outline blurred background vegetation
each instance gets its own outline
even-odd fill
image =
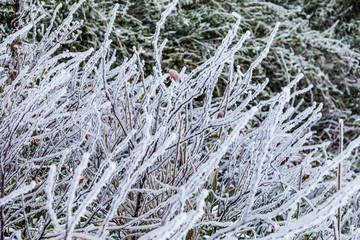
[[[212,55],[234,22],[231,12],[238,12],[243,18],[239,37],[248,30],[252,32],[252,37],[235,57],[241,71],[245,72],[264,47],[267,39],[276,22],[281,22],[279,31],[269,54],[254,73],[253,80],[261,82],[268,78],[270,82],[267,88],[268,96],[277,93],[300,72],[306,75],[299,87],[314,86],[311,92],[304,96],[304,106],[310,105],[314,102],[324,102],[323,119],[316,127],[318,142],[328,138],[335,142],[338,135],[338,118],[346,119],[346,132],[348,141],[359,134],[360,97],[359,93],[360,67],[360,2],[356,0],[275,0],[268,1],[256,0],[180,0],[176,12],[172,13],[161,33],[161,38],[169,40],[163,52],[163,69],[172,69],[181,70],[184,66],[189,70],[199,65]],[[156,23],[169,2],[168,0],[86,0],[74,16],[75,21],[83,22],[80,34],[76,42],[63,46],[70,51],[83,51],[91,47],[98,48],[102,40],[109,18],[110,12],[116,2],[120,4],[112,37],[112,44],[117,53],[117,60],[120,62],[134,53],[133,47],[140,51],[142,60],[152,64],[153,56],[151,42]],[[0,40],[16,29],[22,24],[16,22],[21,8],[25,8],[27,1],[10,0],[0,3],[0,29]],[[43,19],[43,24],[47,24],[57,6],[62,3],[57,20],[58,25],[68,13],[70,6],[78,0],[33,0],[49,15]],[[219,82],[215,94],[221,96],[223,92],[225,76]],[[147,64],[146,74],[151,74],[153,65]],[[303,99],[299,99],[292,104],[296,106]],[[264,93],[261,97],[267,98]]]

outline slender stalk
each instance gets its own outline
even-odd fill
[[[344,137],[343,120],[341,119],[339,120],[340,136],[340,155],[343,151],[343,141]],[[337,219],[338,225],[337,223],[338,233],[338,239],[341,239],[341,210],[339,206],[337,215]],[[339,163],[338,166],[338,175],[337,173],[338,181],[338,191],[340,191],[341,187],[341,163]]]
[[[301,190],[302,176],[303,172],[302,174],[303,170],[303,167],[301,167],[299,177],[299,184],[298,186],[300,192]],[[296,219],[300,218],[299,217],[300,211],[300,200],[297,204],[297,210]]]
[[[4,240],[5,238],[5,223],[4,210],[4,206],[0,206],[0,240]],[[4,173],[2,169],[0,169],[0,195],[2,199],[5,195],[5,187],[4,183],[5,179]]]

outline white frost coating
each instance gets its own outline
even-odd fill
[[[108,169],[105,172],[101,178],[96,184],[86,198],[84,199],[79,208],[75,213],[71,221],[68,225],[67,234],[68,232],[69,236],[73,236],[72,230],[73,231],[74,229],[76,224],[84,214],[86,210],[87,207],[92,203],[111,176],[115,171],[116,169],[116,164],[110,161]]]
[[[72,233],[71,237],[73,238],[90,240],[104,240],[100,238],[99,238],[96,236],[89,234],[77,233],[73,232],[75,233]],[[65,238],[62,236],[58,236],[60,237],[55,237],[51,239],[53,240],[62,240]]]
[[[73,204],[75,197],[75,193],[80,181],[83,172],[87,166],[88,162],[89,162],[90,154],[88,153],[84,153],[83,156],[82,160],[76,169],[70,186],[68,199],[67,210],[67,226],[68,224],[67,230],[67,234],[69,233],[70,234],[71,232],[73,221],[73,216],[72,212]],[[66,238],[70,239],[70,235],[66,235]]]
[[[317,209],[314,211],[306,215],[307,216],[299,219],[300,220],[290,222],[287,226],[279,228],[276,233],[273,234],[270,239],[287,239],[304,230],[311,227],[321,223],[323,221],[335,214],[338,207],[342,207],[347,201],[350,196],[360,190],[360,187],[358,183],[360,181],[360,177],[356,177],[351,184],[347,184],[347,186],[338,192],[334,194],[333,198],[338,200],[334,201],[329,204]],[[268,239],[270,238],[257,238],[260,239]]]
[[[55,176],[56,171],[56,167],[55,165],[51,165],[49,170],[48,177],[48,181],[45,190],[47,197],[47,208],[48,214],[49,214],[51,219],[51,223],[54,224],[55,229],[56,231],[60,231],[61,229],[61,227],[56,216],[56,214],[54,210],[53,209],[52,204],[54,200],[54,196],[53,192],[55,180],[56,174]]]
[[[184,239],[188,232],[201,217],[204,212],[205,198],[208,194],[209,191],[203,190],[198,200],[198,209],[191,211],[187,213],[183,212],[179,214],[173,219],[169,221],[164,225],[153,231],[148,234],[142,236],[139,240],[144,240],[157,239],[161,240],[172,239]]]
[[[160,60],[161,58],[161,54],[162,48],[159,49],[158,44],[161,27],[165,24],[166,19],[170,14],[172,11],[176,6],[178,2],[178,0],[173,0],[169,5],[165,11],[161,14],[161,19],[157,22],[156,27],[156,29],[153,38],[152,43],[154,51],[154,58],[156,62],[155,73],[156,77],[161,78],[161,64]]]
[[[21,38],[23,34],[24,35],[25,35],[33,28],[34,24],[37,24],[41,19],[45,17],[43,14],[42,16],[38,17],[34,22],[34,23],[29,24],[25,26],[23,26],[23,28],[10,35],[1,42],[0,47],[0,52],[5,51],[7,46],[17,38]]]
[[[13,191],[8,195],[4,197],[0,198],[0,206],[2,206],[12,201],[19,196],[28,192],[35,188],[36,184],[33,180],[30,184],[24,186]]]

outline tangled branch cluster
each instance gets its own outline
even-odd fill
[[[0,239],[106,239],[199,239],[243,239],[247,238],[268,239],[284,239],[320,236],[325,239],[332,237],[356,239],[359,235],[359,180],[350,168],[356,160],[360,137],[353,141],[336,156],[329,152],[329,142],[313,143],[311,127],[320,119],[321,104],[314,104],[299,113],[301,103],[294,106],[293,102],[312,87],[295,88],[304,75],[299,74],[276,94],[265,99],[257,97],[264,92],[269,80],[252,82],[253,72],[267,55],[279,27],[277,23],[261,52],[244,74],[235,62],[236,55],[251,35],[249,31],[237,38],[241,17],[234,12],[236,21],[213,56],[191,71],[184,68],[178,73],[162,69],[162,56],[167,40],[159,43],[160,30],[178,2],[174,0],[162,14],[152,39],[154,62],[151,75],[145,73],[146,62],[142,61],[140,52],[134,47],[134,55],[117,65],[117,52],[111,48],[110,38],[118,6],[113,8],[101,47],[81,52],[60,51],[62,45],[71,43],[76,39],[80,23],[73,21],[73,14],[85,0],[81,0],[71,8],[68,17],[56,25],[58,5],[48,26],[41,25],[42,11],[36,11],[34,3],[29,3],[17,30],[0,42],[0,83],[1,87],[0,150]],[[220,76],[225,76],[226,89],[220,97],[213,95]]]

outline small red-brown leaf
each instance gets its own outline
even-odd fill
[[[179,75],[177,71],[172,69],[169,71],[169,74],[172,80],[176,82],[180,81],[179,80]]]
[[[225,117],[224,116],[224,112],[223,111],[219,111],[217,115],[217,119]]]

